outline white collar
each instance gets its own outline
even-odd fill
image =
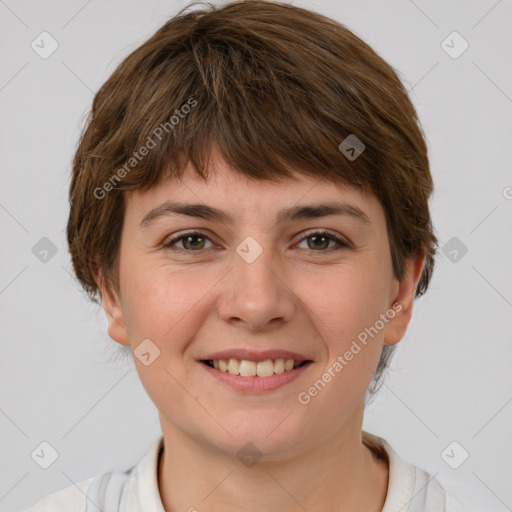
[[[422,470],[402,460],[394,451],[386,440],[363,431],[363,437],[370,440],[384,450],[387,455],[389,463],[389,476],[387,493],[385,503],[382,512],[394,512],[406,510],[413,499],[421,492],[425,495],[425,499],[433,499],[440,503],[444,503],[444,491],[436,480],[432,482],[430,494],[426,488],[433,478]],[[151,445],[145,455],[135,467],[130,479],[127,498],[129,511],[140,511],[149,510],[156,512],[165,512],[159,493],[157,469],[159,460],[163,447],[163,436],[159,436]],[[426,482],[424,486],[419,489],[418,476],[422,476],[422,482]]]

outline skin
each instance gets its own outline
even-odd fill
[[[164,181],[147,191],[132,191],[127,197],[119,260],[120,290],[107,285],[100,273],[97,278],[108,319],[108,336],[134,350],[142,340],[150,338],[161,353],[148,367],[134,357],[136,367],[146,391],[158,409],[165,447],[158,471],[160,495],[166,511],[234,511],[242,508],[247,511],[382,511],[388,486],[388,466],[375,458],[360,439],[366,390],[377,366],[383,344],[396,344],[403,336],[411,317],[414,295],[425,259],[407,260],[407,273],[400,283],[393,275],[384,211],[376,198],[346,186],[299,176],[278,184],[255,181],[237,174],[217,155],[211,164],[215,172],[207,183],[189,168],[181,181]],[[276,390],[253,395],[233,390],[210,375],[198,360],[211,352],[231,348],[294,350],[315,361],[298,379]],[[374,324],[396,301],[403,307],[379,332],[306,406],[298,402],[297,394],[308,389],[346,351],[360,332]],[[175,215],[161,217],[143,229],[138,225],[145,214],[166,200],[207,204],[232,214],[234,224]],[[370,221],[368,225],[352,217],[343,215],[276,223],[277,210],[299,205],[323,203],[331,200],[345,202],[363,209]],[[236,253],[236,247],[249,235],[264,249],[261,255],[250,265]],[[253,467],[245,467],[235,454],[249,441],[261,452],[261,458]],[[329,239],[314,246],[314,232],[323,228],[351,244],[346,248]],[[162,246],[165,242],[196,228],[208,238],[183,239],[174,245],[181,253]]]

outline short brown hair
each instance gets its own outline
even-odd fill
[[[319,14],[284,3],[250,0],[193,10],[183,9],[124,60],[96,94],[73,161],[67,238],[76,276],[91,299],[97,303],[98,289],[96,278],[99,270],[115,290],[119,291],[118,260],[127,191],[146,190],[166,178],[180,179],[188,162],[205,180],[208,176],[208,157],[213,146],[219,149],[226,162],[237,172],[258,180],[278,181],[296,172],[310,177],[344,183],[375,194],[385,211],[394,274],[398,280],[404,277],[405,259],[425,256],[424,269],[415,293],[418,297],[426,291],[433,271],[437,242],[432,228],[428,202],[433,189],[425,139],[412,103],[395,70],[344,25]],[[356,158],[348,159],[339,146],[349,136],[364,143],[364,151]],[[385,346],[373,381],[373,391],[395,346]]]

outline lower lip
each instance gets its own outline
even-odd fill
[[[311,364],[311,360],[305,364],[297,368],[267,377],[244,377],[239,375],[235,375],[215,369],[201,362],[199,364],[213,376],[234,389],[238,391],[255,394],[267,391],[271,391],[281,387],[295,380],[307,370]]]

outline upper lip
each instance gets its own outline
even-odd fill
[[[306,356],[292,351],[273,349],[274,350],[256,351],[245,349],[228,349],[212,353],[200,360],[210,360],[231,359],[255,361],[255,362],[262,361],[269,359],[292,359],[300,362],[310,360]]]

